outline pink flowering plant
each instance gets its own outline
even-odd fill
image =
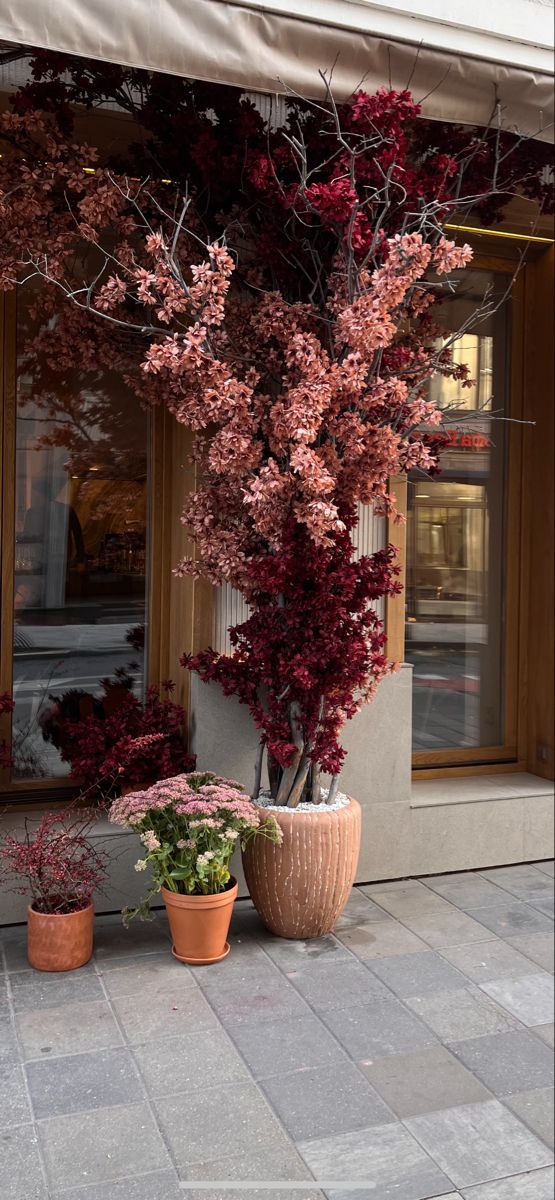
[[[137,908],[124,912],[125,921],[138,914],[144,919],[148,917],[150,899],[163,887],[173,892],[191,895],[212,895],[226,890],[230,885],[229,862],[237,844],[243,848],[254,836],[264,836],[279,844],[282,834],[273,816],[263,818],[238,783],[207,772],[194,772],[159,781],[145,790],[130,793],[115,800],[110,807],[110,821],[138,833],[144,852],[134,868],[138,871],[152,870],[153,884]]]

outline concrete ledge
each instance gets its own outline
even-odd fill
[[[503,774],[484,775],[449,779],[413,781],[410,802],[412,808],[434,807],[457,804],[477,803],[516,798],[555,797],[555,788],[552,782],[525,772],[510,772]]]
[[[554,853],[553,802],[551,795],[518,796],[508,799],[483,800],[475,803],[436,805],[410,808],[410,853],[407,875],[420,875],[489,867],[552,858]]]

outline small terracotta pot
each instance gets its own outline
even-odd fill
[[[195,965],[204,965],[219,961],[229,953],[230,947],[226,940],[238,887],[236,880],[230,878],[230,884],[224,892],[208,895],[186,895],[172,892],[162,887],[161,893],[165,903],[173,942],[172,953],[178,960]]]
[[[94,910],[92,904],[84,908],[70,914],[45,914],[37,911],[30,905],[27,910],[28,922],[28,959],[31,966],[40,971],[53,972],[61,972],[76,969],[86,964],[91,959],[93,948],[93,932]]]
[[[351,799],[348,805],[337,809],[315,808],[313,812],[259,808],[261,819],[273,814],[283,833],[283,842],[278,846],[265,837],[252,838],[243,852],[244,873],[251,898],[264,924],[275,934],[292,939],[307,939],[319,937],[330,932],[347,903],[355,877],[360,848],[361,824],[361,810],[357,800]]]

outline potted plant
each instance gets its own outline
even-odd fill
[[[455,343],[506,298],[488,295],[462,304],[464,324],[451,334],[440,327],[441,302],[456,291],[473,252],[447,228],[491,222],[516,192],[547,201],[547,150],[502,130],[499,113],[487,130],[428,124],[408,91],[357,92],[339,104],[325,76],[321,103],[287,97],[281,122],[265,121],[249,99],[229,90],[188,83],[179,102],[187,137],[164,147],[173,156],[164,178],[141,184],[148,170],[116,174],[103,164],[84,175],[81,165],[95,156],[71,141],[56,117],[55,97],[46,86],[47,112],[37,113],[40,83],[4,118],[5,148],[0,168],[5,191],[3,269],[9,287],[23,256],[27,273],[47,282],[59,320],[48,327],[49,361],[76,353],[78,328],[96,355],[134,383],[141,401],[164,406],[192,432],[196,488],[186,499],[183,517],[195,550],[175,571],[239,590],[248,606],[249,617],[230,631],[231,654],[207,650],[183,659],[186,666],[248,706],[261,737],[251,796],[258,803],[266,754],[270,804],[284,835],[279,846],[257,838],[245,847],[245,869],[252,896],[269,928],[293,936],[316,936],[332,925],[354,878],[360,832],[359,805],[339,791],[342,725],[369,700],[388,671],[384,627],[375,604],[399,590],[394,546],[357,558],[353,542],[361,506],[394,517],[390,478],[414,471],[434,473],[448,430],[471,418],[471,412],[439,410],[430,399],[430,382],[437,374],[469,385],[469,370],[452,355]],[[87,281],[71,267],[71,253],[80,242],[105,250],[98,273]],[[145,111],[157,164],[162,163],[167,116],[155,98]]]
[[[172,953],[180,961],[197,965],[213,963],[225,957],[231,949],[226,941],[238,884],[230,874],[229,863],[237,844],[244,848],[252,840],[266,839],[276,843],[281,836],[275,818],[261,815],[239,785],[208,772],[196,772],[162,780],[145,790],[129,793],[115,800],[110,807],[110,821],[138,832],[145,854],[135,865],[138,872],[151,868],[154,881],[139,906],[124,913],[125,922],[137,915],[149,919],[151,898],[160,891],[166,907],[173,942]]]
[[[59,972],[79,968],[90,960],[93,949],[93,895],[103,884],[107,875],[107,856],[92,845],[89,836],[94,815],[73,809],[60,812],[47,812],[41,818],[35,830],[31,831],[29,821],[25,822],[25,836],[21,839],[7,834],[0,845],[0,867],[4,876],[16,879],[8,885],[17,894],[29,896],[28,916],[28,958],[31,966],[40,971]]]

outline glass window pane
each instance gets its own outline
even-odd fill
[[[37,779],[67,776],[69,769],[53,744],[43,739],[40,724],[51,695],[62,696],[74,689],[98,696],[101,680],[130,665],[133,691],[142,694],[145,669],[147,514],[147,415],[116,373],[102,366],[82,371],[72,365],[63,370],[54,350],[51,358],[44,349],[44,334],[55,327],[55,317],[41,318],[34,309],[38,296],[28,289],[18,290],[17,349],[16,495],[13,677],[14,779]]]
[[[449,410],[451,418],[460,410],[462,418],[441,455],[441,475],[431,480],[420,474],[409,481],[407,540],[406,657],[414,666],[413,709],[413,748],[415,752],[503,745],[503,665],[504,551],[506,426],[503,420],[489,419],[486,413],[503,416],[506,406],[507,315],[504,306],[472,335],[466,335],[454,348],[454,360],[468,363],[476,385],[464,390],[457,381],[434,379],[432,395],[438,406]],[[500,294],[504,285],[488,272],[472,271],[465,280],[465,294],[444,304],[446,330],[456,329],[489,284]]]

